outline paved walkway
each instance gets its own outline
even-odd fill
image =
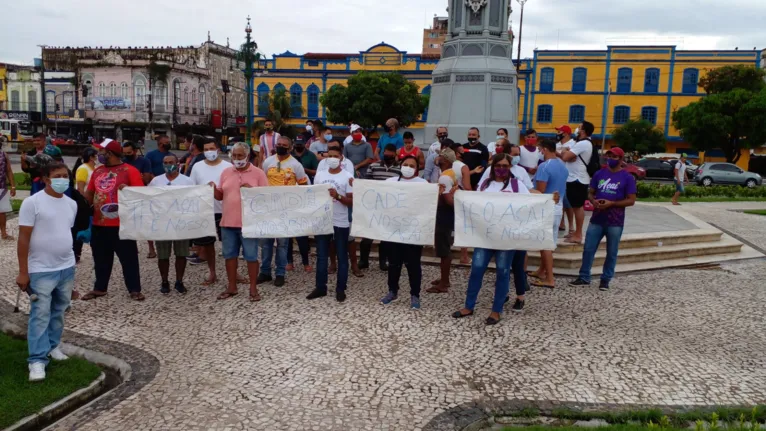
[[[719,271],[672,270],[619,276],[609,293],[567,287],[562,278],[554,291],[535,290],[528,297],[524,315],[507,314],[497,327],[484,327],[483,320],[489,312],[491,287],[482,291],[476,317],[456,321],[448,315],[462,304],[468,272],[455,270],[452,293],[436,296],[424,294],[422,311],[410,311],[405,300],[386,307],[376,302],[386,291],[383,274],[372,269],[363,280],[351,277],[348,302],[340,305],[330,298],[308,303],[303,297],[313,288],[313,274],[290,273],[286,287],[261,286],[264,302],[250,305],[244,292],[228,302],[214,300],[223,287],[200,288],[204,268],[192,267],[187,275],[189,295],[161,297],[155,261],[141,260],[146,303],[129,302],[116,264],[109,297],[75,305],[67,320],[68,330],[132,345],[157,357],[161,365],[155,379],[140,391],[79,427],[83,430],[200,430],[204,429],[313,430],[420,430],[438,415],[469,403],[484,406],[519,399],[592,403],[682,405],[766,403],[766,287],[763,281],[766,261],[758,260],[727,264]],[[766,247],[766,217],[751,216],[704,204],[686,205],[685,209]],[[0,296],[11,308],[17,264],[14,244],[0,243]],[[89,254],[78,268],[77,283],[83,292],[93,281]],[[436,277],[436,268],[424,267],[424,285]],[[53,429],[67,429],[74,423],[67,418]]]

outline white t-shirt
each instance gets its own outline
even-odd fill
[[[75,260],[71,230],[74,225],[77,209],[75,201],[66,196],[59,198],[51,197],[46,191],[41,191],[23,200],[19,213],[19,226],[33,226],[29,247],[28,264],[28,273],[35,273],[59,271],[75,266]]]
[[[408,179],[397,177],[392,177],[385,180],[388,181],[393,181],[405,183],[428,183],[428,181],[427,181],[421,177],[417,176],[414,177],[409,179]]]
[[[317,155],[319,155],[319,153],[326,153],[328,150],[328,145],[327,143],[323,143],[319,140],[315,140],[311,145],[309,149],[312,152]]]
[[[593,153],[593,146],[590,140],[583,140],[575,143],[570,147],[570,151],[574,153],[576,157],[572,161],[566,162],[566,164],[569,174],[567,181],[568,183],[576,181],[586,185],[590,183],[590,177],[588,174],[586,165],[590,160]]]
[[[556,147],[556,151],[559,156],[561,155],[564,149],[568,149],[572,146],[571,145],[575,143],[574,140],[571,139],[565,143],[559,142],[557,143]]]
[[[497,146],[496,142],[490,142],[487,146],[490,156],[490,158],[495,155],[496,155],[496,150]]]
[[[344,158],[341,162],[341,166],[343,170],[347,172],[353,176],[355,173],[354,164],[348,158]],[[317,172],[324,171],[329,171],[329,167],[325,158],[318,163]]]
[[[503,189],[504,183],[502,182],[492,181],[486,189],[479,191],[488,192],[498,192],[513,193],[513,189],[510,181],[507,188]],[[521,181],[517,181],[518,183],[518,194],[530,194],[529,190]]]
[[[339,195],[344,197],[353,192],[353,187],[349,184],[349,180],[353,178],[353,175],[342,169],[338,174],[331,174],[328,169],[324,171],[318,171],[314,181],[314,185],[329,184],[336,190]],[[350,227],[349,216],[349,210],[351,209],[337,200],[333,200],[333,224],[335,227],[346,228]]]
[[[463,181],[462,176],[462,167],[467,165],[461,161],[457,160],[453,162],[452,169],[455,175],[458,186],[462,188]]]
[[[437,141],[431,144],[428,151],[428,156],[434,155],[438,155],[440,153],[441,149],[441,142],[437,140]]]
[[[184,175],[179,174],[176,178],[169,182],[166,173],[161,175],[153,178],[151,182],[147,185],[152,187],[171,186],[194,186],[195,182],[191,178]],[[194,171],[191,172],[194,174]]]
[[[523,144],[520,148],[520,160],[519,164],[523,167],[530,168],[537,168],[538,164],[541,159],[541,154],[539,149],[537,148],[533,151],[529,151]]]
[[[680,161],[676,163],[675,168],[677,171],[677,179],[680,183],[684,183],[685,177],[686,168],[685,164]]]
[[[221,160],[219,164],[213,166],[209,165],[204,161],[195,164],[195,168],[192,170],[191,179],[193,183],[192,185],[205,185],[210,183],[211,181],[215,183],[217,187],[220,187],[220,180],[222,172],[233,165],[225,160]],[[214,210],[216,214],[221,214],[223,209],[222,205],[222,201],[216,200],[214,204]]]
[[[529,175],[523,167],[517,165],[511,167],[511,172],[521,183],[525,185],[527,189],[533,189],[534,186]],[[484,183],[485,180],[489,178],[490,171],[490,167],[487,167],[484,171],[482,176],[479,182],[479,186]]]

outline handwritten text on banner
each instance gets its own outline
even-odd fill
[[[455,246],[466,247],[478,247],[497,250],[523,250],[534,251],[555,249],[555,238],[553,238],[554,204],[552,195],[520,194],[458,191],[455,195]]]
[[[290,186],[241,188],[242,201],[243,237],[250,238],[287,238],[328,234],[333,234],[332,211],[332,199],[329,193],[330,184],[311,186]]]
[[[155,187],[127,187],[118,192],[118,213],[120,220],[120,238],[135,240],[182,240],[216,235],[214,215],[214,200],[212,187],[206,185],[185,187],[177,186]]]
[[[434,236],[436,211],[438,200],[438,185],[423,183],[411,183],[387,181],[355,180],[353,196],[353,218],[351,234],[359,237],[391,242],[420,245],[434,245]]]

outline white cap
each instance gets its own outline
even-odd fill
[[[113,140],[109,138],[105,138],[104,141],[99,144],[102,148],[106,148],[106,147],[109,143],[113,141]]]
[[[353,133],[361,128],[360,126],[356,124],[352,124],[350,128],[351,133]]]

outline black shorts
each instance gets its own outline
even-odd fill
[[[580,183],[578,180],[573,182],[568,182],[566,186],[566,196],[568,201],[572,208],[582,208],[584,204],[588,197],[588,193],[589,185]]]
[[[434,247],[436,256],[440,258],[451,257],[451,249],[453,242],[453,238],[452,234],[453,230],[453,225],[451,224],[443,225],[445,224],[437,224],[435,230],[435,243]]]
[[[216,237],[212,236],[207,237],[203,237],[192,240],[193,245],[198,246],[206,246],[214,244],[216,241]],[[215,213],[215,217],[216,233],[219,241],[221,241],[221,230],[220,223],[222,216],[222,214]]]

